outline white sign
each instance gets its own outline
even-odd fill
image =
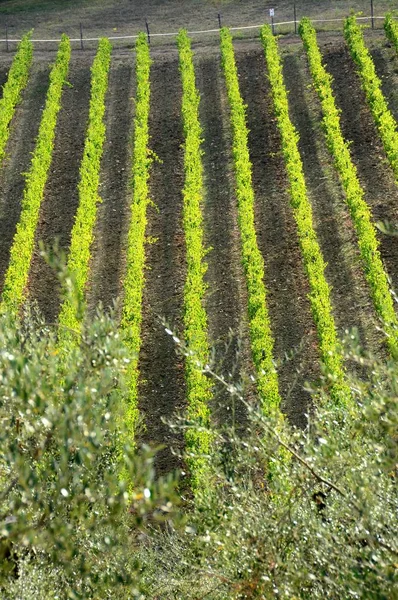
[[[274,17],[274,8],[271,8],[269,11],[271,17]]]

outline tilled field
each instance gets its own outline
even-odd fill
[[[158,459],[159,472],[167,471],[179,463],[170,448],[182,450],[185,441],[162,421],[187,406],[183,356],[176,354],[172,338],[165,333],[162,318],[181,336],[183,331],[183,299],[186,274],[186,251],[183,226],[184,136],[181,114],[182,91],[177,49],[169,48],[152,52],[149,130],[153,159],[149,182],[151,200],[148,210],[145,281],[139,364],[139,408],[146,427],[138,434],[147,441],[166,444]],[[235,40],[235,52],[242,98],[246,104],[255,201],[255,222],[258,245],[265,264],[265,282],[283,410],[293,424],[304,426],[311,399],[304,383],[314,381],[320,376],[319,347],[308,295],[310,290],[303,263],[289,196],[287,176],[263,52],[259,41]],[[204,201],[202,206],[207,269],[205,307],[207,312],[209,343],[215,350],[215,368],[235,381],[255,374],[250,350],[246,284],[242,264],[228,100],[218,46],[193,46],[197,88],[200,94],[200,120],[203,132]],[[305,52],[296,38],[280,42],[285,83],[289,92],[290,116],[300,135],[299,145],[316,231],[324,258],[338,333],[341,337],[347,328],[356,327],[365,347],[379,355],[386,353],[360,259],[356,236],[332,160],[328,152],[321,127],[321,107],[311,83]],[[97,216],[86,295],[90,314],[100,302],[107,308],[119,298],[119,310],[123,303],[123,286],[132,191],[130,186],[135,107],[134,53],[113,52],[105,111],[106,138],[100,176],[100,204]],[[89,109],[90,89],[90,68],[94,55],[75,51],[72,55],[68,79],[71,85],[65,87],[58,119],[51,165],[41,208],[28,284],[28,296],[37,302],[48,323],[56,321],[60,307],[58,279],[39,255],[39,241],[68,250],[78,202],[78,182]],[[344,137],[351,142],[352,156],[375,221],[398,221],[398,191],[351,58],[341,39],[319,38],[325,64],[334,79],[333,90],[340,109]],[[3,283],[20,211],[24,184],[48,87],[49,62],[54,58],[43,53],[34,58],[29,81],[12,123],[5,164],[0,175],[0,289]],[[373,56],[393,113],[398,114],[397,84],[398,57],[381,41],[374,42]],[[228,393],[216,385],[211,418],[220,424],[232,418],[244,424],[244,408],[234,411]],[[395,289],[398,283],[398,238],[379,234],[381,255]],[[5,83],[9,58],[0,67],[0,82]],[[255,397],[254,384],[247,383],[247,398]]]

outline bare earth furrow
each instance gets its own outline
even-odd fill
[[[2,290],[10,256],[10,250],[21,211],[21,202],[25,185],[25,179],[24,175],[29,169],[38,131],[49,82],[49,66],[47,62],[33,62],[28,83],[22,102],[17,106],[6,150],[7,157],[4,162],[0,175],[0,293]]]
[[[89,311],[93,311],[100,301],[105,308],[112,306],[120,292],[120,283],[122,276],[129,215],[129,203],[131,192],[129,184],[131,151],[131,140],[134,106],[134,61],[132,56],[119,61],[116,57],[111,64],[107,102],[106,123],[107,133],[101,170],[101,178],[100,195],[103,202],[99,205],[92,254],[88,296]]]
[[[36,234],[36,244],[29,277],[29,294],[32,300],[37,301],[40,311],[48,322],[55,322],[58,314],[60,302],[58,278],[55,272],[40,255],[38,242],[42,240],[47,248],[53,246],[58,239],[59,248],[66,252],[69,248],[71,232],[78,204],[78,193],[79,169],[83,151],[89,104],[90,86],[90,64],[79,59],[72,59],[68,80],[73,87],[65,86],[61,108],[56,128],[53,156]]]
[[[237,60],[243,97],[247,107],[250,154],[253,166],[253,181],[256,199],[255,208],[258,243],[264,259],[266,276],[268,283],[268,303],[275,340],[275,357],[280,363],[278,370],[282,396],[284,400],[284,410],[295,425],[304,425],[306,409],[309,401],[309,394],[303,389],[305,381],[310,381],[319,374],[316,334],[307,297],[309,288],[302,264],[296,229],[287,192],[288,187],[279,134],[273,112],[270,86],[264,72],[264,61],[261,49],[237,53]],[[285,360],[285,355],[295,351],[290,360]]]
[[[149,127],[151,139],[151,149],[160,160],[153,163],[150,179],[150,194],[158,210],[149,207],[147,235],[154,238],[152,244],[147,245],[147,268],[143,305],[142,340],[139,367],[141,378],[139,390],[139,410],[144,419],[145,431],[142,437],[146,442],[164,443],[166,447],[157,455],[156,462],[157,473],[162,474],[176,467],[180,462],[171,452],[171,446],[182,452],[184,445],[183,432],[172,432],[168,425],[162,422],[162,418],[171,418],[175,410],[183,412],[185,405],[184,360],[176,354],[174,341],[166,334],[160,320],[161,316],[165,318],[171,327],[181,331],[182,308],[185,267],[184,235],[182,229],[182,192],[184,181],[182,144],[183,138],[181,115],[181,87],[177,57],[164,59],[156,56],[151,69],[151,110]]]
[[[211,250],[206,258],[208,266],[206,277],[209,287],[206,299],[206,305],[209,322],[210,341],[215,353],[215,369],[227,377],[232,373],[232,381],[236,381],[249,372],[251,367],[250,353],[246,313],[246,294],[243,270],[241,264],[240,245],[237,217],[236,199],[233,188],[232,160],[228,135],[225,93],[219,55],[209,58],[201,58],[196,70],[198,85],[201,95],[201,122],[204,140],[203,147],[204,153],[203,162],[205,173],[205,196],[204,219],[206,244]],[[231,396],[221,385],[216,385],[212,405],[212,419],[216,425],[234,419],[241,424],[244,420],[244,409],[242,405],[235,406],[231,405]]]

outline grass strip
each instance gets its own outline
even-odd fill
[[[376,73],[375,66],[370,53],[365,44],[363,34],[363,28],[358,24],[354,14],[346,19],[344,26],[344,35],[352,57],[358,68],[358,72],[366,98],[378,130],[389,162],[393,170],[396,181],[398,182],[398,135],[397,124],[390,110],[382,92],[381,82]]]
[[[270,27],[266,24],[261,30],[261,39],[263,44],[274,105],[290,187],[291,204],[297,227],[300,246],[304,264],[310,287],[309,299],[314,320],[317,330],[322,364],[331,381],[330,392],[335,402],[347,403],[349,396],[349,390],[345,382],[345,376],[343,364],[343,357],[339,346],[330,297],[330,289],[325,276],[325,263],[319,245],[313,223],[312,208],[308,198],[301,157],[298,148],[298,142],[299,136],[289,117],[288,99],[283,77],[282,66],[276,39],[273,35]]]
[[[277,374],[273,360],[274,341],[266,301],[267,293],[264,281],[264,262],[258,247],[255,228],[254,205],[255,200],[252,182],[252,167],[249,154],[248,143],[248,131],[246,119],[246,109],[240,91],[231,33],[227,28],[223,28],[220,33],[221,39],[221,56],[229,101],[232,132],[233,153],[238,205],[238,215],[241,243],[242,260],[245,272],[248,297],[248,314],[252,355],[257,375],[257,385],[264,414],[279,411],[280,399]]]
[[[183,94],[182,99],[182,110],[184,134],[184,167],[185,179],[183,191],[183,222],[186,246],[187,275],[184,290],[184,316],[185,340],[189,353],[186,359],[186,373],[188,408],[188,419],[197,423],[204,428],[188,429],[186,433],[187,459],[191,475],[191,485],[194,490],[205,483],[206,464],[211,444],[211,437],[206,429],[209,425],[210,415],[208,403],[212,396],[210,381],[198,364],[203,365],[208,364],[210,353],[208,338],[207,315],[203,304],[206,288],[204,277],[206,271],[203,224],[201,205],[203,201],[203,173],[201,139],[202,131],[199,118],[199,105],[200,99],[196,84],[191,42],[185,30],[181,30],[177,38]]]
[[[299,29],[307,54],[312,78],[321,103],[323,114],[323,123],[327,144],[345,191],[346,199],[356,231],[366,277],[370,287],[375,308],[385,327],[389,349],[393,356],[398,356],[398,322],[394,309],[393,300],[389,287],[387,275],[384,270],[379,250],[375,227],[372,222],[371,211],[364,199],[364,192],[359,181],[356,168],[352,161],[348,143],[344,140],[341,129],[339,111],[336,105],[332,89],[332,78],[325,69],[322,63],[322,57],[317,42],[316,32],[309,19],[305,18],[300,23]]]
[[[391,13],[387,13],[384,22],[384,28],[387,39],[393,44],[398,55],[398,23],[393,17]]]
[[[33,53],[33,48],[31,40],[31,33],[24,36],[19,44],[8,75],[7,81],[3,88],[3,95],[0,101],[0,166],[5,156],[5,149],[9,136],[10,131],[9,126],[15,112],[16,105],[20,102],[22,93],[27,84]]]
[[[10,260],[5,278],[1,308],[17,312],[23,301],[25,293],[34,245],[34,238],[39,216],[40,208],[51,162],[57,118],[61,105],[62,90],[67,76],[71,51],[69,38],[63,34],[59,47],[55,63],[52,68],[50,75],[50,83],[42,116],[35,148],[29,171],[26,176],[26,183],[23,195],[21,216],[16,231],[11,249]]]
[[[72,230],[70,247],[67,264],[69,270],[73,275],[76,300],[68,299],[62,304],[59,317],[59,335],[61,342],[71,339],[79,340],[83,320],[85,301],[85,290],[88,277],[91,248],[94,237],[94,228],[96,220],[98,204],[101,200],[98,194],[98,189],[100,178],[100,168],[106,131],[104,120],[105,110],[105,98],[108,86],[108,77],[112,47],[108,39],[102,38],[99,43],[98,50],[91,68],[91,93],[87,131],[80,171],[80,178],[78,187],[79,203]]]
[[[147,223],[147,208],[149,201],[148,188],[149,170],[151,162],[149,151],[150,72],[151,62],[149,47],[144,33],[140,33],[136,43],[136,87],[133,160],[132,175],[132,192],[131,214],[126,261],[126,273],[123,284],[124,298],[122,313],[121,326],[125,334],[125,341],[132,355],[132,359],[129,365],[128,380],[129,384],[128,401],[125,418],[127,422],[127,429],[130,441],[134,439],[138,415],[138,380],[139,376],[138,363],[141,344],[142,303],[145,280],[144,276],[145,260],[145,235]]]

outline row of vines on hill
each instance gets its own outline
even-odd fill
[[[13,60],[8,76],[7,81],[3,88],[3,95],[0,101],[0,166],[5,156],[5,149],[9,135],[9,126],[14,114],[16,105],[20,102],[22,92],[27,84],[33,53],[33,48],[30,34],[24,36],[18,47],[17,52]]]
[[[52,157],[57,116],[61,106],[62,91],[67,75],[71,51],[69,38],[63,34],[59,47],[55,63],[50,74],[50,83],[40,125],[38,136],[29,171],[26,177],[26,184],[23,196],[21,214],[11,249],[10,259],[3,290],[2,307],[14,311],[18,310],[24,298],[33,251],[35,234],[41,205]]]
[[[266,300],[267,293],[264,281],[264,261],[258,247],[254,221],[254,195],[252,183],[252,169],[248,146],[248,130],[246,120],[245,106],[240,92],[231,34],[227,28],[222,28],[221,33],[221,54],[231,114],[233,153],[236,184],[236,192],[238,203],[238,216],[241,240],[242,258],[245,272],[248,295],[248,302],[249,324],[252,354],[257,376],[257,385],[262,404],[262,410],[266,415],[279,410],[280,400],[278,385],[278,378],[273,360],[273,352],[274,342]]]
[[[105,38],[100,40],[98,50],[91,69],[91,92],[88,125],[82,161],[80,168],[80,179],[78,188],[79,198],[79,204],[71,234],[71,241],[67,264],[74,280],[76,303],[71,299],[66,300],[62,305],[59,317],[60,333],[60,339],[64,341],[68,338],[77,334],[78,339],[81,328],[82,318],[81,310],[84,305],[85,291],[88,276],[91,246],[93,241],[93,232],[96,219],[98,203],[100,199],[98,193],[101,160],[105,138],[105,125],[104,121],[105,107],[105,97],[108,86],[108,75],[110,63],[111,47],[110,41]]]
[[[129,388],[127,409],[125,415],[130,442],[134,439],[136,425],[138,417],[138,381],[139,377],[138,362],[141,344],[142,304],[144,285],[145,251],[145,235],[147,223],[147,209],[149,202],[149,195],[148,184],[150,163],[151,163],[148,146],[149,142],[150,80],[150,72],[151,62],[149,48],[145,35],[141,33],[136,44],[136,86],[132,180],[132,195],[131,214],[126,261],[126,272],[123,285],[124,297],[121,325],[125,334],[125,341],[132,355],[128,373],[128,382]]]
[[[375,66],[370,53],[365,44],[363,35],[362,28],[357,22],[354,15],[347,18],[344,25],[344,34],[352,57],[357,66],[363,89],[366,95],[367,101],[378,129],[386,154],[394,173],[396,179],[398,182],[398,135],[397,124],[392,114],[389,109],[381,88],[381,82],[376,73]]]
[[[204,277],[207,266],[204,261],[205,254],[202,210],[201,205],[203,201],[203,177],[201,128],[199,118],[199,95],[196,84],[191,43],[186,31],[182,29],[177,38],[183,94],[182,99],[182,109],[184,136],[184,167],[185,179],[183,191],[183,222],[186,246],[187,275],[184,290],[184,317],[185,341],[188,351],[186,360],[187,402],[187,413],[188,419],[202,425],[203,429],[188,429],[186,433],[186,454],[191,473],[191,483],[194,490],[205,482],[206,466],[206,456],[210,453],[211,439],[207,431],[210,417],[208,403],[211,397],[211,386],[210,381],[203,371],[203,366],[208,363],[210,355],[208,336],[207,315],[203,304],[206,287]]]
[[[365,273],[370,286],[376,311],[386,326],[387,341],[391,354],[398,356],[398,322],[394,309],[393,301],[389,288],[388,279],[383,267],[378,245],[375,228],[371,219],[371,212],[364,199],[364,192],[359,181],[356,168],[351,159],[349,147],[342,134],[339,111],[336,105],[332,89],[332,78],[326,71],[322,63],[322,58],[317,42],[316,33],[309,19],[303,19],[300,24],[299,31],[304,43],[307,53],[310,69],[314,84],[320,99],[323,113],[323,123],[328,147],[332,155],[344,189],[347,203],[349,207],[358,238],[359,246],[365,269]]]
[[[398,53],[398,25],[397,21],[393,19],[391,13],[388,13],[385,18],[384,24],[384,28],[386,35],[389,40],[394,46],[397,53]]]
[[[325,276],[325,264],[314,229],[311,205],[308,198],[302,163],[298,148],[298,134],[290,119],[287,94],[283,77],[281,61],[278,50],[277,42],[270,27],[266,25],[261,30],[261,37],[265,53],[277,122],[280,133],[283,153],[290,185],[291,204],[298,231],[298,235],[303,259],[310,286],[310,300],[313,316],[317,329],[322,362],[326,371],[331,379],[331,394],[336,401],[344,403],[349,399],[345,379],[342,354],[339,346],[330,297],[330,289]]]

